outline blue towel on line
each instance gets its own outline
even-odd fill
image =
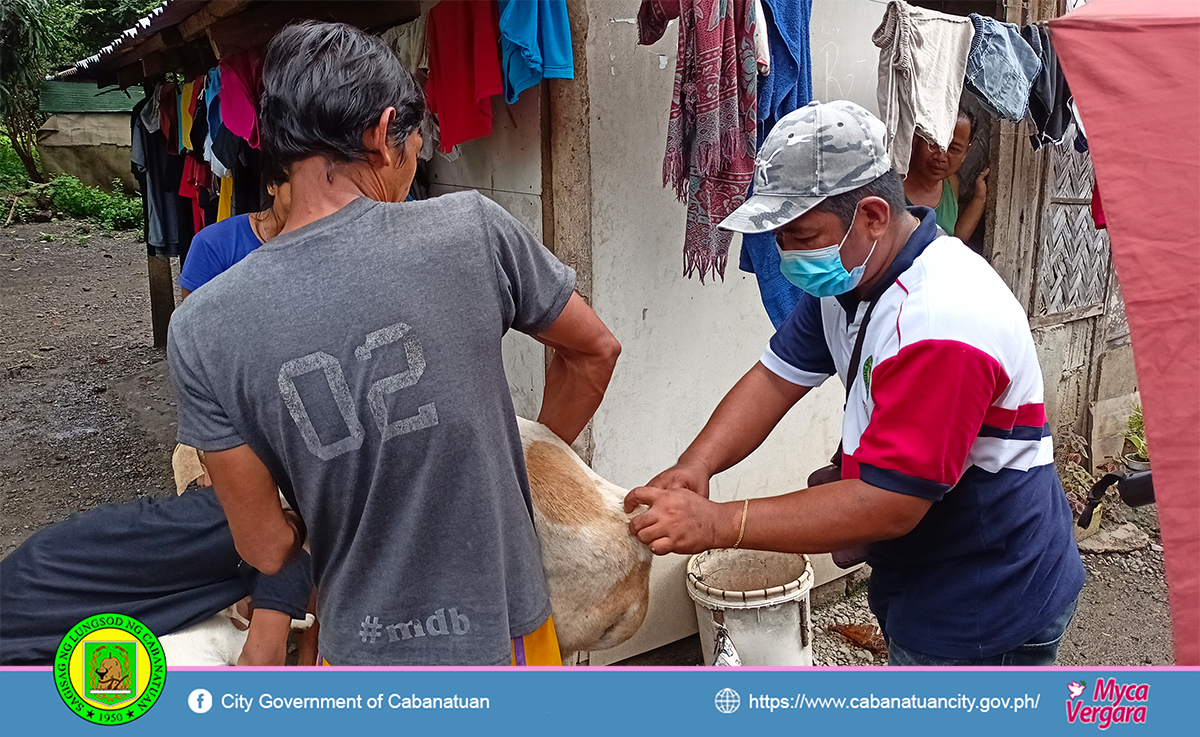
[[[758,142],[760,146],[778,119],[810,102],[812,98],[811,66],[809,32],[812,0],[763,0],[765,18],[756,20],[767,25],[770,57],[770,74],[759,78],[758,93]],[[773,233],[743,235],[739,269],[756,275],[764,306],[774,326],[778,328],[798,304],[802,291],[787,281],[779,270],[780,260]]]

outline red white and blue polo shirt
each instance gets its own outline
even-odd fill
[[[870,604],[888,638],[905,648],[944,658],[983,658],[1012,650],[1047,628],[1066,610],[1082,588],[1084,572],[1074,539],[1071,514],[1053,463],[1053,445],[1043,406],[1043,380],[1025,311],[989,263],[954,237],[938,236],[932,209],[910,209],[922,221],[864,303],[849,295],[819,299],[806,294],[760,358],[764,366],[789,382],[814,388],[836,373],[845,382],[853,347],[870,298],[879,296],[864,339],[859,377],[850,393],[843,425],[843,475],[882,489],[931,500],[933,505],[915,529],[901,537],[869,545]]]

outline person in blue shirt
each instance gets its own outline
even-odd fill
[[[273,201],[270,208],[260,212],[237,215],[205,227],[195,235],[180,273],[179,282],[182,299],[240,261],[265,242],[278,234],[285,224],[290,210],[291,194],[290,184],[280,175],[268,183],[267,190]]]

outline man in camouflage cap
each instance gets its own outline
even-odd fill
[[[821,553],[862,547],[872,568],[869,599],[889,645],[889,663],[903,665],[1053,665],[1060,640],[1072,615],[1084,577],[1072,530],[1072,517],[1053,465],[1053,447],[1044,410],[1042,376],[1024,310],[989,264],[952,236],[939,236],[933,209],[905,206],[902,182],[888,158],[883,124],[853,102],[812,103],[780,119],[759,152],[754,195],[721,225],[743,233],[774,231],[785,277],[806,292],[754,367],[731,389],[678,463],[628,495],[625,507],[649,506],[629,527],[656,555],[738,547],[796,553]],[[748,457],[801,398],[836,373],[848,390],[837,466],[816,471],[803,491],[721,504],[708,501],[710,478]],[[796,478],[799,468],[779,469],[784,478]],[[827,438],[815,453],[827,452]]]
[[[847,101],[837,101],[827,104],[813,102],[781,119],[766,138],[756,161],[755,194],[722,223],[721,227],[743,233],[759,233],[774,230],[797,218],[830,196],[848,192],[871,183],[888,172],[891,167],[884,141],[886,130],[881,122],[860,106]]]

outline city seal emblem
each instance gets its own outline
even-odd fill
[[[131,722],[146,713],[161,695],[166,679],[166,659],[161,645],[152,631],[136,619],[120,614],[101,614],[87,618],[71,629],[61,642],[56,652],[53,671],[56,688],[68,708],[85,720],[99,725],[117,725]]]

